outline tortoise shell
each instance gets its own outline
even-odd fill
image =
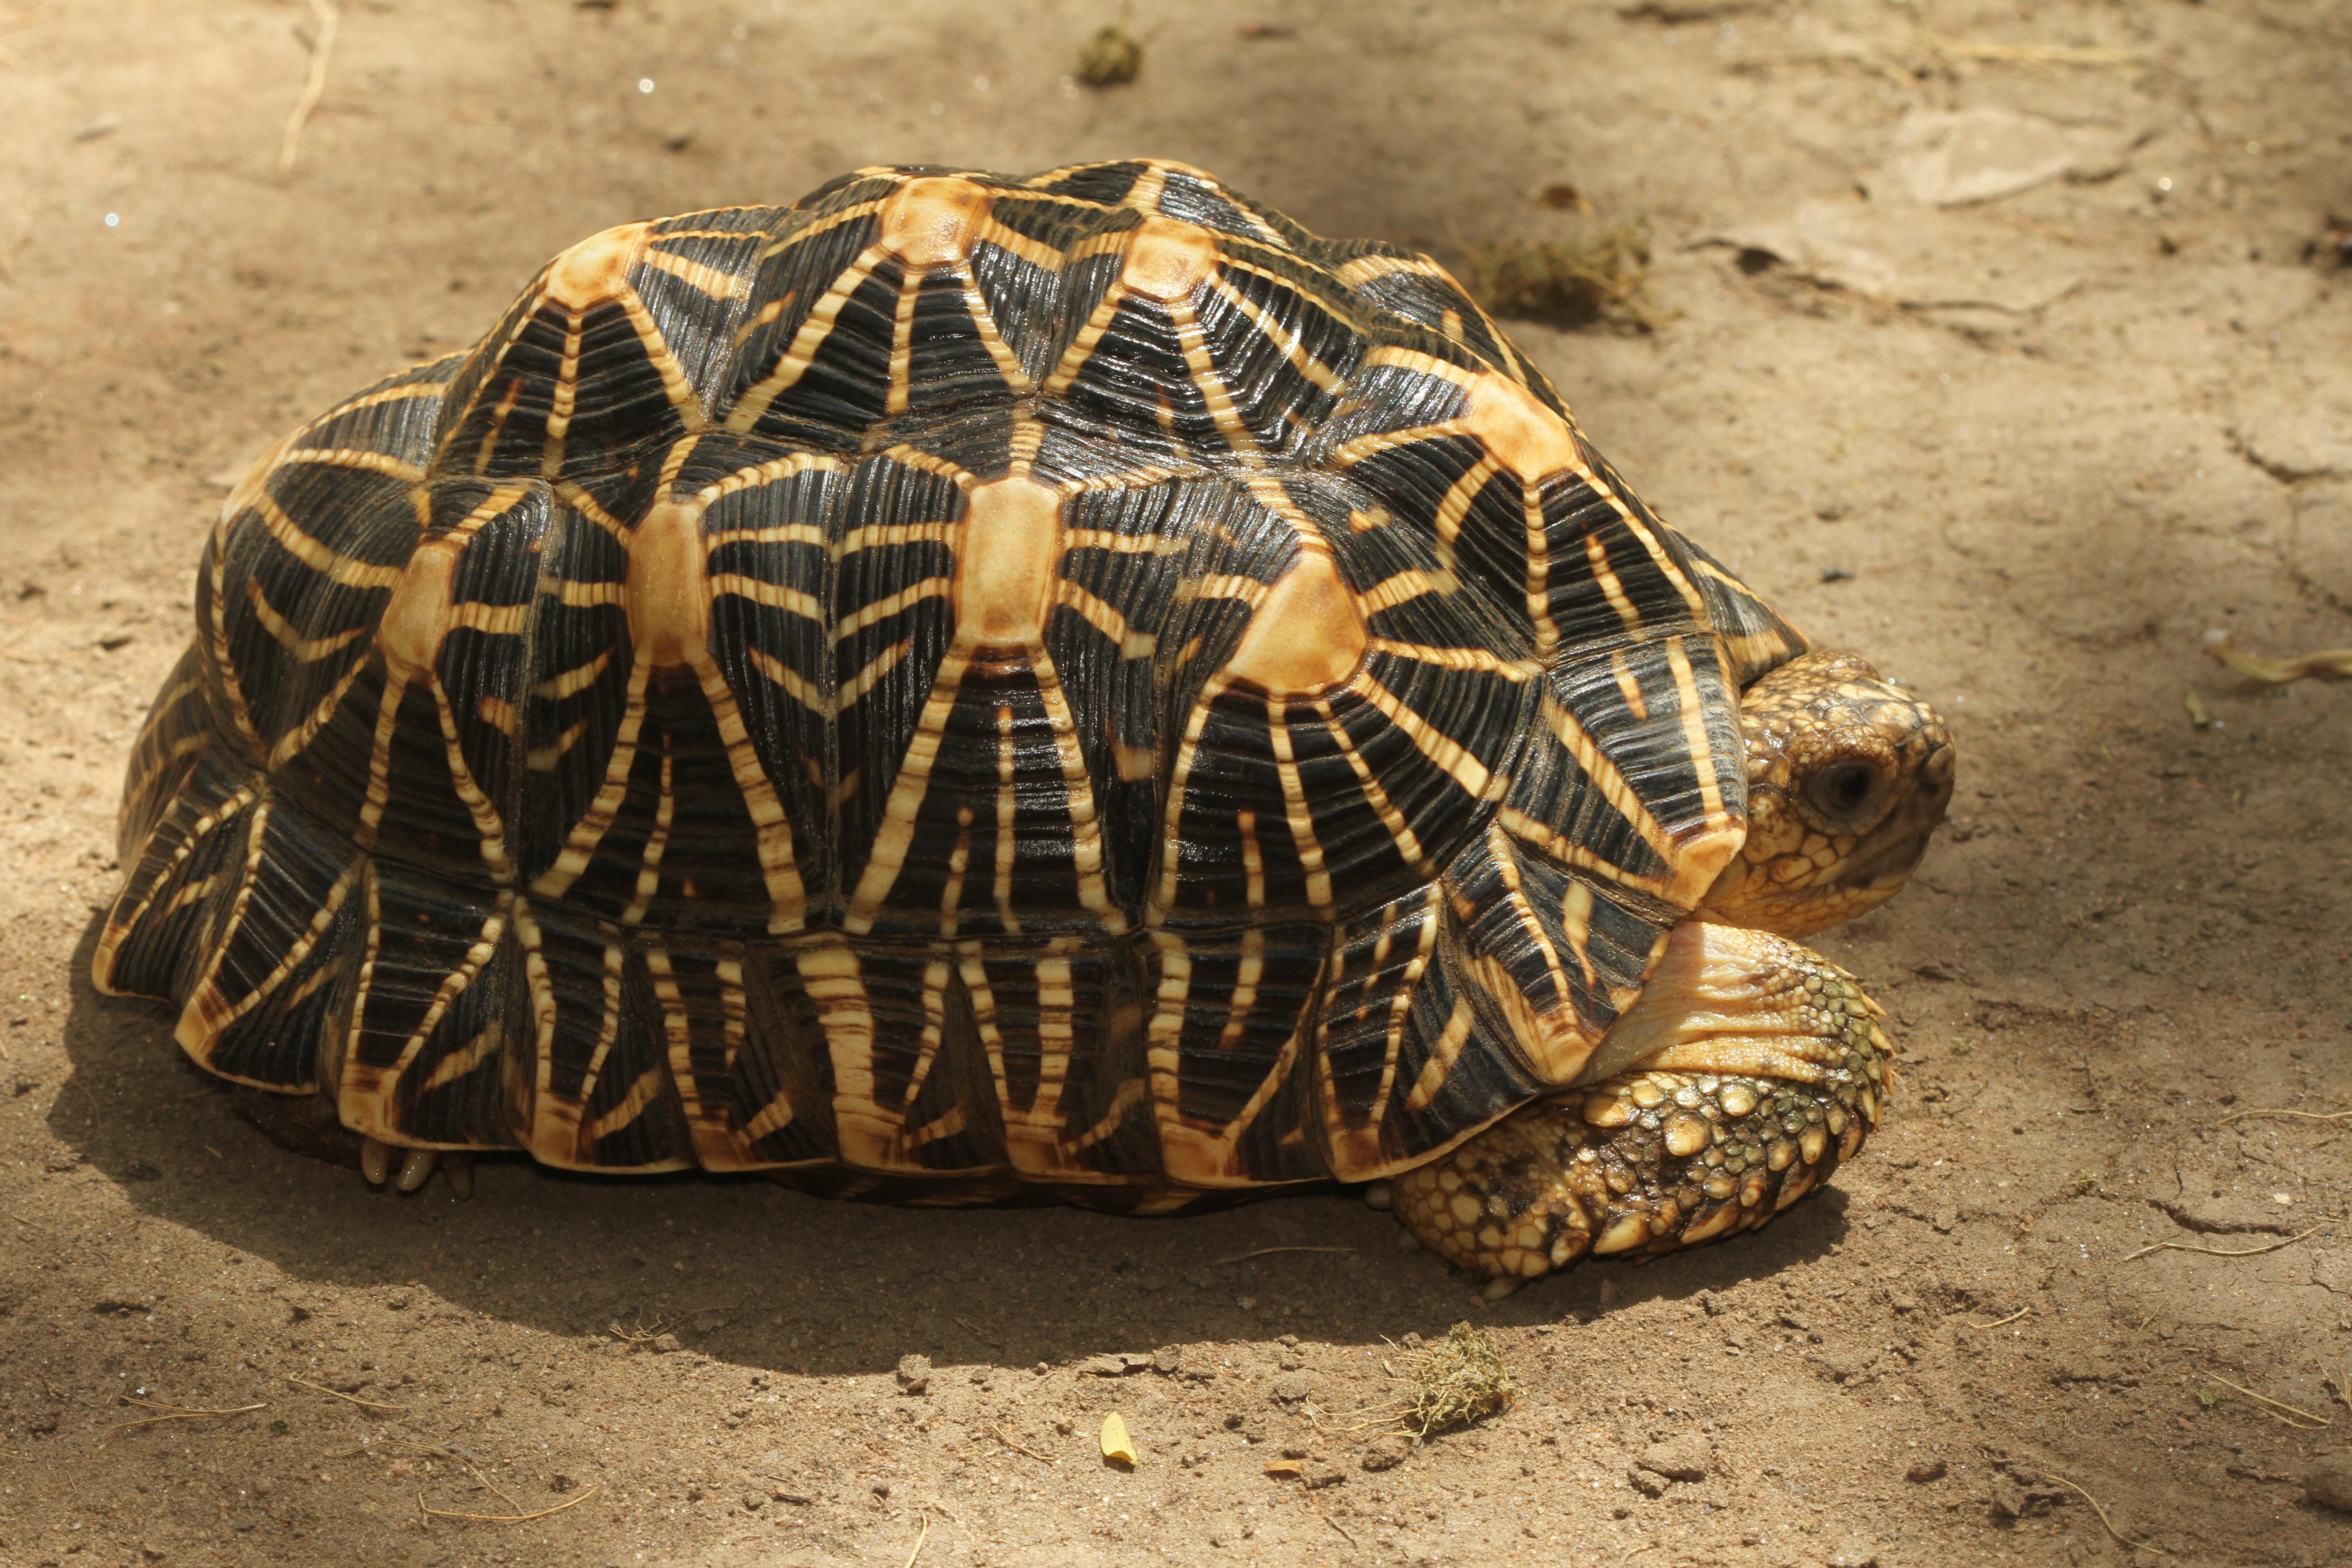
[[[94,959],[100,988],[170,998],[189,1056],[238,1084],[324,1097],[345,1128],[395,1145],[521,1152],[565,1169],[853,1172],[953,1193],[1015,1183],[1160,1194],[1389,1173],[1433,1156],[1531,1098],[1567,1084],[1745,834],[1738,689],[1804,647],[1798,635],[1639,501],[1586,441],[1550,385],[1435,262],[1375,243],[1326,240],[1182,164],[1124,161],[1020,178],[916,168],[860,170],[786,207],[728,208],[613,228],[558,256],[475,349],[387,379],[285,437],[229,495],[200,564],[194,641],[158,698],[131,764],[121,825],[129,875]]]

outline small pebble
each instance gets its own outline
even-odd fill
[[[2312,1502],[2342,1511],[2352,1512],[2352,1455],[2337,1454],[2320,1458],[2306,1473],[2304,1482],[2306,1498]]]

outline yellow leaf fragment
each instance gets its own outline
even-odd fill
[[[1100,1449],[1105,1459],[1131,1467],[1138,1463],[1138,1454],[1122,1416],[1115,1412],[1104,1416],[1099,1435]]]

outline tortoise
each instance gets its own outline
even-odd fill
[[[1436,262],[1377,242],[1328,240],[1181,163],[1126,160],[1019,177],[929,167],[863,168],[789,205],[724,208],[611,228],[556,256],[476,347],[383,380],[282,438],[227,496],[197,572],[194,634],[135,742],[120,825],[127,875],[93,958],[100,989],[168,999],[184,1053],[402,1191],[500,1149],[564,1170],[760,1172],[814,1189],[913,1203],[1066,1200],[1146,1214],[1255,1191],[1350,1182],[1497,1292],[1592,1252],[1645,1256],[1762,1224],[1858,1150],[1892,1083],[1879,1012],[1849,975],[1790,941],[1891,897],[1943,816],[1954,749],[1933,712],[1853,655],[1820,653],[1726,568],[1644,506],[1588,441],[1547,379]]]

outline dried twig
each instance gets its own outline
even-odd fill
[[[296,162],[300,136],[308,119],[322,100],[327,85],[330,58],[339,24],[339,9],[332,0],[310,0],[310,7],[317,22],[317,32],[313,39],[308,74],[300,95],[286,124],[277,163],[280,173],[291,171]]]
[[[2352,1110],[2328,1113],[2318,1113],[2282,1108],[2259,1108],[2238,1111],[2221,1119],[2221,1125],[2227,1125],[2243,1118],[2268,1117],[2307,1120],[2326,1122],[2352,1120]]]
[[[930,1525],[930,1520],[927,1512],[923,1517],[917,1542],[907,1561],[905,1568],[912,1568],[927,1540]]]
[[[2284,1421],[2287,1425],[2300,1426],[2305,1422],[2315,1424],[2317,1427],[2332,1426],[2332,1419],[2272,1398],[2239,1384],[2217,1373],[2212,1373],[2213,1380],[2273,1409],[2301,1419]]]
[[[391,1413],[405,1414],[407,1407],[371,1401],[289,1375],[285,1378],[289,1384],[339,1399],[365,1408]]]
[[[1027,1447],[1014,1439],[1000,1427],[993,1430],[993,1434],[1000,1442],[1013,1451],[1046,1463],[1057,1463],[1053,1458]]]
[[[2104,1507],[2085,1489],[2064,1477],[2053,1474],[2050,1479],[2056,1480],[2074,1491],[2092,1506],[2110,1536],[2128,1548],[2153,1552],[2166,1555],[2171,1555],[2168,1550],[2145,1542],[2135,1541],[2122,1534],[2115,1526]]]
[[[1995,1329],[2015,1322],[2032,1312],[2032,1309],[2030,1304],[2021,1308],[2015,1312],[2004,1318],[1990,1322],[1981,1323],[1971,1321],[1966,1325],[1969,1328],[1981,1331]]]
[[[993,1348],[1003,1348],[1002,1342],[992,1338],[969,1321],[959,1316],[951,1320],[964,1328],[982,1342]]]
[[[2133,51],[2115,47],[2011,43],[1968,39],[1915,27],[1914,34],[1919,45],[1946,58],[2019,65],[2045,72],[2058,67],[2127,68],[2139,63],[2141,58]]]
[[[543,1510],[509,1515],[489,1515],[435,1509],[427,1504],[424,1493],[419,1493],[419,1506],[422,1512],[430,1517],[457,1520],[465,1521],[506,1524],[531,1521],[559,1513],[587,1500],[600,1490],[598,1485],[592,1483],[577,1495]]]
[[[2352,647],[2328,649],[2285,660],[2273,660],[2241,652],[2234,647],[2231,633],[2216,628],[2206,633],[2203,640],[2208,652],[2213,658],[2252,679],[2270,684],[2280,684],[2308,678],[2352,679]]]
[[[2220,1249],[2171,1241],[2162,1241],[2147,1246],[2125,1258],[2121,1261],[2130,1261],[2157,1251],[2169,1249],[2217,1257],[2232,1258],[2252,1256],[2277,1250],[2300,1241],[2315,1233],[2322,1227],[2313,1226],[2301,1233],[2273,1243],[2243,1249]]]
[[[266,1403],[257,1403],[239,1407],[214,1408],[180,1407],[131,1395],[121,1395],[124,1404],[158,1411],[163,1414],[118,1424],[109,1428],[109,1433],[170,1421],[225,1417],[267,1408]]]
[[[1283,1253],[1352,1253],[1358,1249],[1351,1246],[1277,1246],[1260,1248],[1214,1260],[1219,1265],[1225,1265],[1269,1255]]]

